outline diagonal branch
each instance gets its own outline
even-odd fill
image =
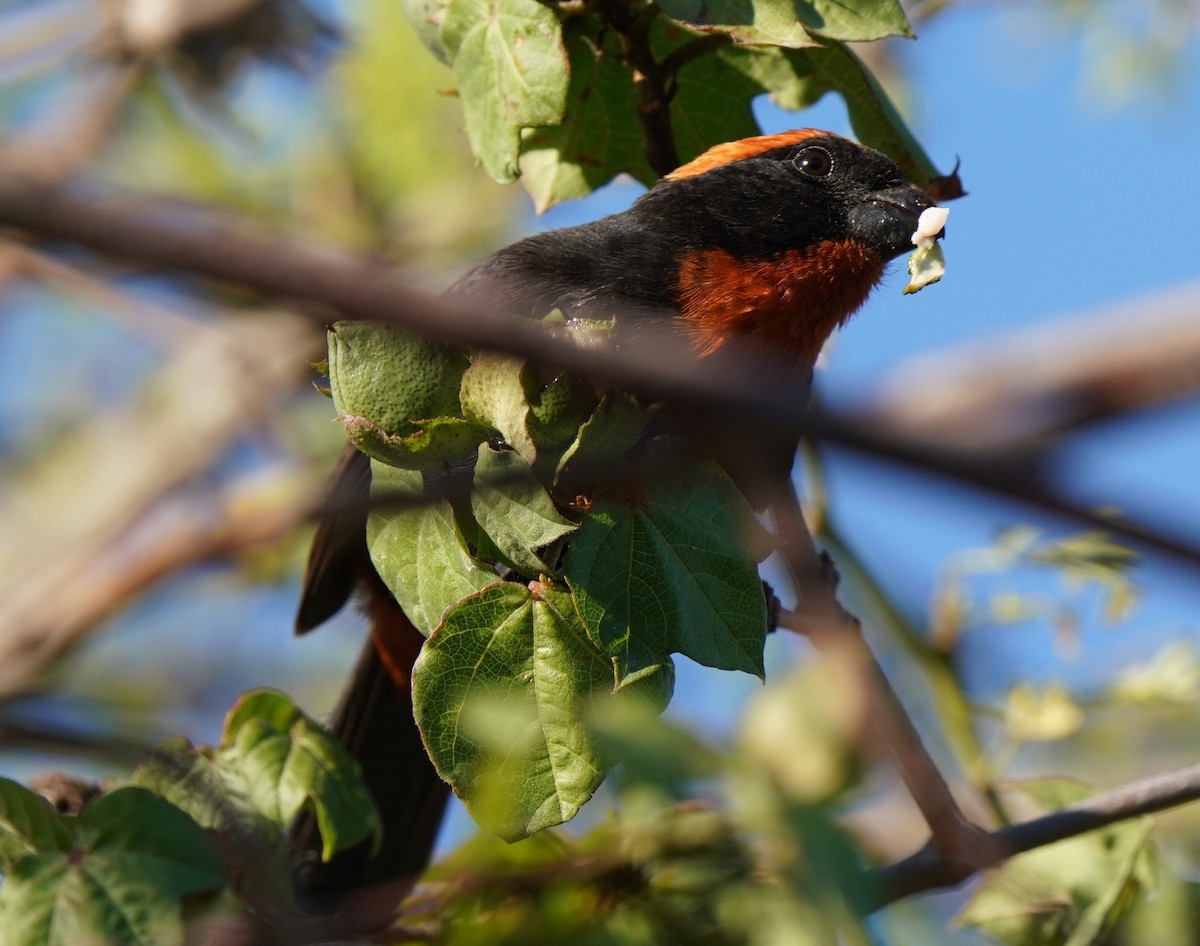
[[[170,204],[90,199],[0,169],[0,225],[21,228],[44,238],[73,242],[107,254],[209,277],[271,295],[308,303],[307,314],[316,323],[341,316],[375,319],[415,331],[444,343],[494,349],[653,397],[689,403],[700,413],[744,416],[779,425],[781,432],[804,433],[870,455],[934,473],[1111,532],[1194,565],[1200,563],[1200,546],[1141,522],[1106,518],[1052,488],[1044,473],[1053,454],[1045,447],[1033,446],[1023,455],[1015,455],[1008,443],[1002,456],[983,449],[967,450],[909,435],[880,423],[877,415],[806,411],[806,383],[742,351],[708,359],[704,372],[698,372],[668,325],[639,328],[638,345],[614,349],[585,348],[541,330],[537,322],[493,312],[484,301],[474,304],[434,297],[403,285],[381,262],[343,252],[300,245],[271,237],[244,222]]]
[[[974,868],[948,859],[930,844],[908,858],[875,871],[873,877],[878,896],[869,909],[876,909],[913,894],[957,885],[970,877],[976,870],[993,865],[1006,858],[1122,821],[1161,811],[1200,799],[1200,763],[1172,772],[1144,779],[1029,821],[1004,827],[989,834],[990,850],[985,860]]]

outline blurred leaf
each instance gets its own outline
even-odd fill
[[[358,764],[332,734],[304,714],[284,694],[262,690],[245,694],[226,717],[222,743],[216,758],[222,767],[236,770],[252,805],[284,831],[305,806],[314,809],[323,841],[322,857],[327,860],[336,852],[371,836],[376,849],[382,840],[382,827],[374,802],[363,782]]]
[[[180,913],[183,899],[189,895],[217,890],[229,882],[225,865],[213,840],[185,813],[146,789],[128,787],[109,792],[87,805],[74,823],[74,849],[35,854],[24,858],[7,874],[0,898],[0,935],[6,943],[30,946],[171,946],[185,942]]]
[[[1101,942],[1132,905],[1138,893],[1153,881],[1152,847],[1148,844],[1154,823],[1147,817],[1100,829],[1016,856],[991,872],[959,916],[958,922],[980,928],[1009,946],[1086,946]],[[1052,807],[1068,804],[1089,793],[1084,786],[1063,779],[1021,784],[1021,791]]]
[[[434,763],[478,822],[510,841],[572,818],[603,780],[608,767],[583,722],[593,700],[614,693],[613,663],[591,643],[566,593],[538,583],[536,592],[515,583],[498,583],[463,600],[450,609],[440,627],[424,646],[413,671],[414,713]]]
[[[521,128],[560,123],[566,104],[569,66],[557,16],[551,8],[534,0],[453,0],[448,4],[439,34],[454,67],[467,132],[473,150],[489,174],[499,182],[517,178]]]
[[[1082,584],[1095,583],[1106,592],[1106,617],[1111,621],[1121,620],[1128,615],[1139,595],[1129,575],[1138,558],[1134,551],[1111,540],[1105,532],[1093,531],[1078,534],[1058,541],[1046,543],[1030,553],[1031,560],[1061,568],[1068,579]]]
[[[743,719],[740,745],[753,768],[768,773],[787,799],[809,805],[829,801],[847,784],[854,771],[858,734],[865,721],[866,706],[855,664],[835,655],[814,660],[782,682],[776,681],[753,699]]]
[[[587,631],[617,661],[618,679],[660,663],[671,653],[681,653],[707,666],[763,674],[762,652],[766,631],[766,601],[755,564],[738,539],[751,535],[756,523],[748,504],[726,475],[713,465],[689,468],[647,483],[645,496],[628,502],[600,497],[587,512],[567,551],[565,571]]]
[[[1068,691],[1060,684],[1053,683],[1040,688],[1028,683],[1021,683],[1014,687],[1007,696],[1003,714],[1005,727],[1013,738],[1022,742],[1050,742],[1065,739],[1079,730],[1084,720],[1083,710],[1072,699]]]
[[[367,541],[373,565],[414,625],[427,636],[438,626],[446,609],[468,595],[500,580],[496,571],[473,558],[464,544],[456,526],[454,512],[448,500],[442,498],[409,508],[378,508],[370,511],[367,524]],[[372,492],[374,496],[423,495],[423,478],[420,472],[403,470],[372,460]]]
[[[1109,690],[1110,697],[1118,703],[1149,706],[1162,705],[1175,705],[1190,706],[1200,699],[1200,656],[1194,641],[1176,640],[1168,643],[1146,662],[1123,668]]]
[[[5,778],[0,778],[0,873],[8,874],[23,857],[31,854],[70,850],[73,843],[73,836],[67,825],[45,798],[17,783]]]

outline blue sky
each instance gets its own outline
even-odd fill
[[[948,170],[958,157],[969,197],[953,202],[946,243],[947,277],[917,296],[902,296],[903,260],[895,263],[885,284],[840,335],[820,383],[826,398],[849,405],[908,357],[1119,304],[1158,291],[1200,282],[1200,64],[1191,47],[1170,89],[1144,88],[1119,104],[1095,90],[1095,41],[1026,5],[962,3],[921,27],[919,40],[895,45],[906,76],[910,123],[937,164]],[[902,602],[920,618],[942,561],[959,549],[989,543],[999,529],[1018,522],[1043,523],[1061,533],[1065,526],[1022,507],[851,456],[836,455],[831,462],[831,486],[841,527]],[[1079,496],[1100,505],[1111,503],[1192,535],[1200,532],[1200,413],[1186,405],[1110,424],[1090,433],[1068,451],[1061,479]],[[1128,625],[1114,631],[1102,625],[1094,600],[1083,600],[1084,634],[1080,656],[1062,660],[1045,628],[1029,627],[992,634],[968,651],[967,674],[982,691],[994,696],[1021,675],[1099,684],[1130,661],[1146,659],[1159,641],[1194,628],[1200,605],[1194,572],[1152,558],[1138,575],[1146,596]],[[763,101],[757,111],[765,133],[808,124],[850,134],[844,104],[831,95],[805,113],[785,113]],[[633,184],[617,184],[587,201],[553,210],[538,223],[553,228],[621,209],[641,191]],[[687,694],[708,687],[691,684],[685,667],[678,691],[681,712],[715,722],[729,711]]]

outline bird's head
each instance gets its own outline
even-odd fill
[[[921,212],[935,203],[924,191],[907,181],[897,164],[880,152],[829,132],[813,129],[801,129],[774,135],[755,137],[718,145],[672,173],[652,191],[655,203],[663,199],[689,204],[700,242],[707,243],[706,235],[719,240],[719,245],[739,255],[758,258],[777,252],[832,240],[854,240],[887,261],[912,250],[911,238]]]

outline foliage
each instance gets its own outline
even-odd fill
[[[479,822],[513,844],[482,833],[434,867],[384,937],[452,943],[870,943],[894,937],[867,915],[882,903],[880,866],[920,846],[880,789],[880,708],[868,700],[859,658],[832,648],[792,678],[771,681],[722,740],[659,718],[674,694],[676,653],[711,667],[765,676],[769,603],[756,566],[775,546],[722,470],[677,460],[643,403],[488,352],[453,350],[367,323],[339,323],[329,337],[330,394],[353,441],[373,458],[374,499],[367,532],[375,566],[428,640],[414,674],[415,713],[434,761]],[[757,133],[752,104],[761,94],[799,110],[832,93],[843,97],[856,135],[891,155],[913,180],[955,197],[957,179],[941,176],[885,91],[867,41],[914,33],[898,0],[549,0],[370,0],[345,11],[345,38],[298,0],[236,3],[211,22],[198,2],[154,29],[118,15],[130,2],[109,4],[115,20],[51,78],[20,74],[0,119],[39,177],[87,168],[93,183],[233,209],[270,226],[431,265],[438,253],[495,244],[512,207],[470,164],[503,182],[518,178],[539,210],[588,194],[624,173],[645,184],[718,142]],[[379,818],[352,762],[319,726],[278,693],[254,692],[231,710],[218,747],[164,740],[128,779],[75,814],[62,814],[16,782],[0,781],[0,938],[7,943],[180,943],[228,933],[314,940],[293,890],[285,830],[301,809],[315,812],[325,855],[379,836]],[[955,787],[997,824],[1078,803],[1091,793],[1061,780],[1005,785],[1013,765],[1063,767],[1072,754],[1100,744],[1106,782],[1135,764],[1107,756],[1106,733],[1129,726],[1150,751],[1169,730],[1190,746],[1200,671],[1194,647],[1171,643],[1096,687],[1023,679],[969,700],[960,657],[979,634],[1046,622],[1068,641],[1087,607],[1116,624],[1137,604],[1133,553],[1098,531],[1063,536],[1016,528],[950,562],[917,631],[836,537],[818,500],[814,516],[856,602],[928,696],[933,719],[919,719]],[[185,446],[209,451],[211,467],[186,466],[186,476],[225,486],[262,417],[305,458],[336,440],[325,417],[263,366],[272,353],[299,367],[307,339],[223,328],[217,314],[279,303],[239,289],[135,277],[60,254],[35,269],[55,307],[80,294],[85,312],[116,310],[137,325],[139,358],[149,337],[171,354],[174,386],[144,379],[114,342],[101,361],[138,409],[125,424],[38,424],[29,478],[46,477],[41,503],[71,525],[59,546],[20,549],[37,566],[55,565],[71,587],[145,538],[128,521],[169,520],[178,480],[163,474],[158,503],[116,502],[111,484],[144,467],[183,475]],[[980,882],[958,922],[1004,943],[1164,942],[1161,924],[1188,931],[1194,887],[1150,841],[1148,823],[1138,818],[1012,857]],[[76,92],[94,82],[111,97],[51,122],[81,129],[65,155],[43,160],[46,128],[32,119],[61,83]],[[141,446],[162,437],[153,461],[96,463],[100,445]],[[550,320],[542,327],[592,345],[612,327]],[[259,575],[287,574],[301,541],[253,560]],[[152,304],[165,296],[205,310],[202,329]],[[573,817],[604,782],[611,811],[589,811],[570,832],[553,827]],[[25,651],[47,664],[74,640],[47,637]],[[106,530],[78,512],[101,496],[116,510]],[[198,421],[229,401],[237,418],[215,433]],[[201,560],[235,545],[221,532],[195,543]],[[80,622],[91,627],[126,601],[105,600]],[[232,365],[253,382],[244,388],[216,368]],[[221,509],[231,520],[246,494],[235,492]],[[247,519],[277,511],[264,502]]]
[[[755,564],[768,547],[761,537],[753,554],[745,543],[757,530],[751,509],[725,474],[712,464],[671,462],[669,437],[637,438],[649,425],[649,415],[628,398],[601,396],[561,375],[543,383],[534,368],[518,360],[446,350],[382,325],[359,322],[332,326],[328,367],[333,401],[353,443],[373,458],[375,497],[402,505],[371,512],[367,541],[376,570],[429,639],[413,672],[414,713],[434,763],[480,822],[510,840],[571,818],[598,787],[611,763],[585,732],[584,718],[607,698],[635,690],[665,707],[673,687],[672,654],[680,653],[706,666],[761,674],[768,610]],[[648,476],[632,477],[658,453]],[[595,326],[565,327],[590,336]]]
[[[158,946],[185,943],[189,924],[194,931],[235,916],[231,903],[215,895],[229,888],[266,914],[296,911],[284,834],[302,806],[316,807],[327,856],[380,830],[378,818],[355,763],[331,735],[277,693],[263,691],[246,695],[227,715],[221,746],[194,748],[177,738],[161,744],[132,775],[131,784],[110,788],[74,814],[60,815],[44,799],[11,780],[0,780],[0,867],[6,878],[0,893],[0,941],[34,946],[83,943]]]

